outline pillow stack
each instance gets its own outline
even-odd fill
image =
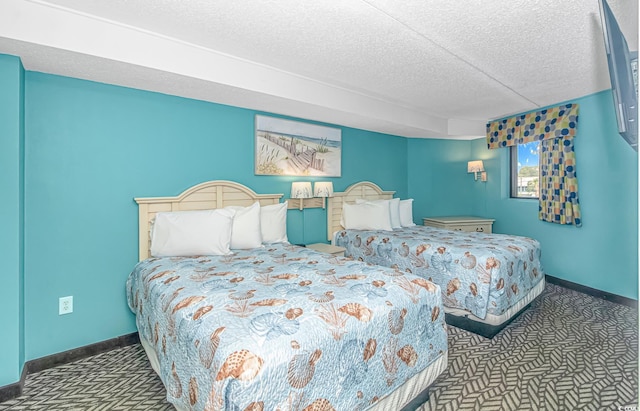
[[[375,200],[369,201],[361,199],[357,199],[355,204],[344,203],[341,221],[341,225],[346,229],[369,230],[381,230],[390,231],[404,227],[409,227],[414,226],[412,211],[412,205],[413,199],[402,200],[396,198],[388,200]]]
[[[195,211],[161,212],[156,214],[151,235],[151,256],[156,257],[206,255],[230,255],[234,249],[248,249],[260,247],[265,244],[288,242],[286,231],[287,202],[261,207],[258,201],[248,207],[230,206],[222,209]]]

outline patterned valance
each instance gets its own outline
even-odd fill
[[[578,118],[578,104],[567,104],[548,109],[542,110],[500,120],[489,122],[486,127],[487,131],[487,143],[489,149],[505,147],[553,138],[564,137],[574,137],[576,133]]]

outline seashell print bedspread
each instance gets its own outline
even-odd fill
[[[365,410],[437,359],[447,350],[447,339],[439,287],[419,277],[391,269],[333,256],[286,244],[279,244],[265,248],[240,251],[231,256],[152,258],[140,262],[129,276],[126,287],[129,307],[135,314],[140,335],[154,346],[159,358],[161,378],[167,390],[168,401],[186,410]]]
[[[540,246],[538,241],[530,238],[511,235],[453,231],[424,226],[416,226],[392,231],[374,231],[348,230],[338,231],[334,237],[334,244],[346,248],[346,255],[365,262],[390,267],[402,272],[412,273],[440,285],[444,306],[465,309],[483,320],[487,313],[500,315],[526,295],[544,276],[540,260]]]

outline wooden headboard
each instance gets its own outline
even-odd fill
[[[157,212],[174,211],[203,210],[221,208],[228,206],[248,206],[257,201],[262,205],[270,205],[279,203],[283,194],[257,194],[249,188],[241,184],[230,181],[217,180],[202,183],[187,189],[178,196],[170,197],[134,198],[139,206],[139,257],[140,261],[150,257],[150,232],[151,224]]]
[[[343,229],[340,223],[343,203],[354,204],[356,199],[374,200],[385,199],[391,199],[396,191],[384,191],[374,183],[365,181],[356,183],[350,186],[343,192],[336,192],[328,199],[327,214],[327,237],[330,242],[333,238],[333,233]]]

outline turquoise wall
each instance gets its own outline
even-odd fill
[[[24,94],[23,81],[24,71],[18,57],[0,55],[0,118],[0,192],[2,196],[0,203],[0,276],[2,283],[0,287],[0,299],[2,306],[0,313],[0,324],[2,331],[0,342],[0,387],[18,381],[24,362],[23,323],[23,238],[24,218],[23,209],[24,185],[24,123],[23,108]]]
[[[160,94],[27,71],[26,76],[26,219],[26,355],[29,360],[136,331],[133,316],[126,304],[124,286],[127,277],[137,260],[137,208],[133,197],[176,195],[194,184],[213,179],[225,179],[240,182],[261,193],[282,193],[289,197],[291,181],[305,178],[254,176],[254,111]],[[343,142],[342,177],[330,179],[337,191],[359,180],[367,179],[406,195],[406,139],[348,128],[341,128]],[[308,243],[326,240],[326,213],[321,208],[302,211],[289,210],[288,235],[293,243]],[[57,314],[58,297],[74,295],[74,314],[62,316]]]
[[[473,176],[466,173],[467,163],[471,157],[471,149],[469,141],[458,141],[434,139],[408,139],[408,179],[410,196],[414,199],[413,209],[414,223],[422,225],[422,217],[454,215],[468,215],[470,206],[474,200],[472,188]]]
[[[542,261],[547,274],[590,287],[634,299],[638,299],[638,154],[618,135],[611,91],[605,91],[570,101],[580,105],[578,133],[574,141],[581,210],[583,223],[581,227],[565,226],[538,221],[538,200],[516,199],[509,198],[509,153],[507,149],[488,150],[484,138],[471,142],[472,158],[483,159],[490,180],[478,190],[484,190],[473,203],[473,213],[491,216],[496,219],[494,227],[496,232],[525,235],[538,239],[542,245]]]

